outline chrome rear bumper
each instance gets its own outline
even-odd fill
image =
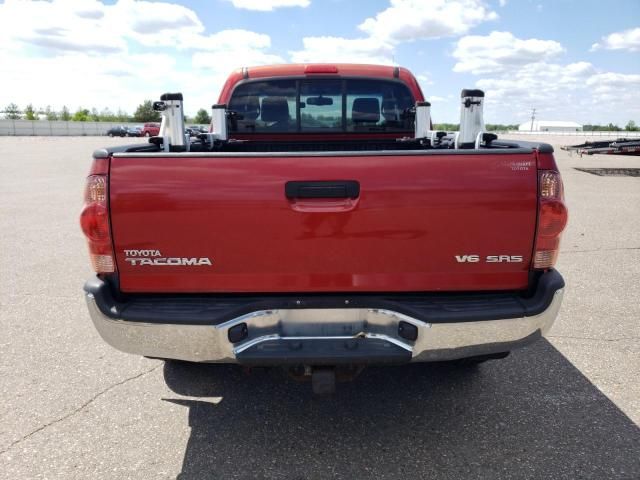
[[[145,356],[199,362],[238,363],[287,363],[332,364],[332,355],[339,349],[335,362],[384,363],[385,359],[394,362],[402,361],[421,362],[449,360],[508,351],[535,341],[547,332],[557,316],[563,298],[563,288],[558,288],[544,311],[535,315],[512,318],[500,318],[477,321],[447,322],[426,322],[392,310],[372,308],[311,308],[260,310],[217,324],[160,323],[156,321],[125,320],[114,317],[117,308],[105,315],[100,309],[93,293],[86,291],[86,299],[91,317],[98,332],[107,343],[121,351]],[[230,343],[229,329],[242,324],[246,324],[247,336],[237,343]],[[417,327],[417,337],[415,342],[402,337],[399,327],[402,321]],[[312,346],[325,353],[316,357],[309,353]]]

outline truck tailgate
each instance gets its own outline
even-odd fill
[[[456,153],[399,152],[392,154],[271,153],[267,154],[114,154],[110,168],[110,200],[111,224],[121,291],[130,292],[352,292],[514,290],[527,288],[536,221],[537,171],[534,153]],[[284,185],[288,182],[358,182],[358,197],[332,198],[287,198]]]

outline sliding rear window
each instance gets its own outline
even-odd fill
[[[407,86],[399,82],[370,79],[302,79],[298,80],[270,80],[246,82],[238,86],[233,93],[228,107],[233,113],[230,126],[231,133],[245,134],[249,133],[324,132],[409,132],[413,130],[413,115],[410,111],[415,101]]]

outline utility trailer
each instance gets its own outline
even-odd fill
[[[640,155],[640,139],[619,138],[615,140],[596,141],[592,142],[588,141],[582,144],[567,146],[562,146],[561,149],[568,151],[576,151],[580,156],[585,155],[592,155],[596,154],[605,155],[627,155],[636,156]]]

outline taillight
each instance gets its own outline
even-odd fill
[[[87,177],[84,207],[80,216],[80,222],[82,230],[87,239],[91,262],[95,271],[99,273],[114,273],[115,265],[109,223],[107,175],[91,175]]]
[[[568,212],[564,202],[563,186],[560,174],[556,171],[546,170],[539,170],[539,194],[538,216],[533,267],[537,269],[548,269],[554,266],[558,255],[561,235],[567,223],[568,217]]]

